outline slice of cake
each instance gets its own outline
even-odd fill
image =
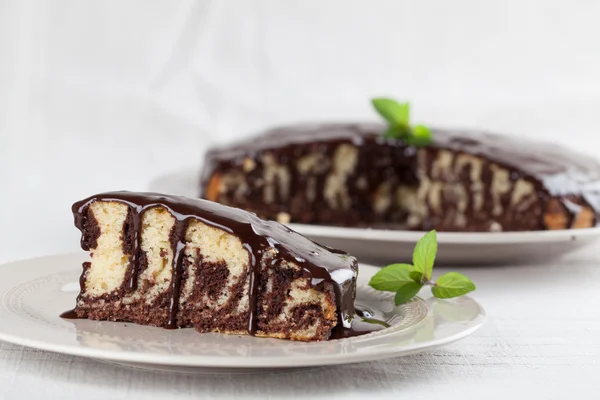
[[[244,142],[209,151],[206,156],[201,185],[201,195],[207,199],[253,211],[262,217],[287,222],[351,226],[365,226],[407,229],[451,231],[514,231],[596,227],[600,205],[600,165],[597,161],[557,146],[486,133],[433,130],[433,143],[425,147],[408,146],[404,140],[383,138],[387,126],[375,124],[326,124],[322,125],[301,125],[274,129]]]
[[[278,223],[260,220],[253,214],[204,200],[149,193],[111,192],[93,196],[72,205],[76,226],[82,232],[81,247],[90,251],[91,260],[83,264],[81,287],[74,312],[80,318],[131,322],[168,328],[194,327],[201,332],[217,332],[309,341],[341,337],[353,318],[357,263],[354,258],[343,252],[323,247]]]

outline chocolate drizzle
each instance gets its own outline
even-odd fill
[[[243,244],[250,256],[251,266],[249,276],[250,279],[249,284],[249,308],[250,312],[249,317],[247,330],[250,335],[254,335],[256,333],[258,322],[256,311],[258,306],[257,302],[258,296],[258,287],[260,271],[260,264],[253,253],[252,248],[247,242]]]
[[[179,301],[181,289],[181,285],[183,270],[183,251],[186,245],[180,241],[176,245],[175,253],[173,264],[174,264],[173,275],[171,283],[171,296],[169,306],[169,311],[167,324],[167,328],[172,329],[177,328],[177,315],[179,308]]]
[[[141,252],[140,245],[141,219],[131,206],[127,218],[130,222],[129,229],[133,230],[129,233],[132,238],[132,245],[129,256],[130,269],[129,276],[128,289],[131,293],[137,289],[137,278],[140,271],[139,265]]]
[[[81,228],[79,229],[86,234],[82,234],[80,242],[82,249],[87,251],[97,246],[97,240],[101,233],[97,222],[93,214],[89,208],[83,208],[75,217],[75,225]]]
[[[313,287],[317,289],[322,282],[328,282],[334,289],[337,307],[338,323],[332,336],[340,336],[339,330],[348,328],[354,315],[355,280],[357,272],[357,260],[342,251],[325,248],[278,223],[259,219],[256,215],[244,211],[203,200],[149,193],[136,193],[121,191],[100,194],[75,203],[72,208],[75,218],[75,225],[84,233],[81,215],[94,201],[113,201],[127,204],[136,233],[131,251],[130,265],[132,279],[138,276],[140,247],[140,227],[143,213],[150,208],[159,207],[166,207],[176,220],[171,236],[171,244],[173,251],[173,273],[171,281],[167,328],[176,328],[178,324],[179,298],[181,289],[186,231],[190,220],[196,219],[208,225],[236,236],[240,239],[249,256],[250,267],[249,272],[249,320],[247,331],[253,336],[257,330],[257,300],[260,271],[263,264],[263,256],[271,249],[276,249],[277,257],[296,264],[311,274]],[[134,288],[136,284],[130,281],[129,288]]]
[[[75,309],[71,309],[60,314],[59,318],[70,319],[80,319],[80,317],[76,314]]]

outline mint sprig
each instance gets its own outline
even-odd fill
[[[420,239],[416,245],[413,254],[413,268],[421,273],[426,280],[430,280],[431,279],[433,267],[437,251],[437,240],[436,231],[434,230],[429,232]]]
[[[431,130],[425,126],[421,125],[410,126],[410,103],[400,103],[390,98],[372,98],[371,102],[376,111],[385,119],[388,124],[388,128],[384,133],[384,137],[390,139],[401,139],[406,141],[408,145],[423,146],[431,144],[433,140]]]
[[[381,116],[388,122],[390,126],[409,126],[410,122],[410,103],[401,103],[389,98],[374,98],[371,100],[374,107]]]
[[[465,276],[456,272],[448,272],[448,273],[441,275],[438,279],[436,283],[432,288],[432,292],[436,298],[449,298],[461,296],[475,290],[476,288],[473,282]]]
[[[422,237],[416,245],[413,254],[413,264],[391,264],[378,271],[370,280],[369,285],[377,290],[395,292],[395,304],[399,305],[407,302],[417,295],[423,286],[431,286],[432,294],[437,298],[451,298],[461,296],[475,290],[475,285],[468,277],[456,272],[449,272],[440,276],[435,282],[431,280],[433,268],[437,251],[437,240],[436,231],[432,230]]]

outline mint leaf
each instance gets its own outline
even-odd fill
[[[407,144],[412,146],[421,147],[429,145],[433,142],[432,141],[428,139],[413,137],[415,136],[408,136],[405,138]]]
[[[383,268],[372,277],[369,283],[370,286],[377,290],[396,292],[406,284],[411,282],[414,283],[413,277],[411,277],[411,273],[415,272],[413,266],[409,264],[393,264]]]
[[[407,142],[409,145],[422,146],[430,145],[433,141],[431,130],[427,127],[422,125],[417,125],[411,128],[411,135],[407,137]]]
[[[382,117],[392,126],[409,126],[409,121],[410,107],[408,103],[399,103],[392,99],[388,98],[373,98],[371,101],[373,106]]]
[[[384,132],[383,136],[388,139],[400,139],[405,140],[408,145],[421,146],[425,146],[429,145],[433,142],[431,130],[425,126],[421,125],[410,126],[410,103],[400,103],[390,98],[372,98],[371,103],[378,113],[387,121],[389,125],[388,129]]]
[[[432,271],[437,251],[437,232],[433,230],[423,236],[416,245],[413,254],[413,265],[400,263],[388,265],[380,270],[371,278],[369,285],[377,290],[395,292],[395,304],[400,305],[412,299],[424,285],[432,286],[431,291],[436,298],[451,298],[461,296],[475,290],[475,285],[470,279],[460,273],[452,272],[441,275],[435,283],[431,281]]]
[[[406,139],[410,136],[410,131],[408,127],[404,126],[391,126],[385,131],[383,136],[388,139]]]
[[[396,306],[405,303],[415,297],[423,285],[421,283],[413,282],[408,282],[400,288],[396,293],[394,300]]]
[[[440,276],[435,284],[432,288],[433,295],[438,298],[451,298],[461,296],[475,290],[476,288],[473,282],[469,278],[462,274],[455,272],[450,272]]]
[[[413,254],[413,262],[415,270],[421,272],[426,280],[430,280],[432,275],[432,271],[437,251],[437,240],[436,231],[432,230],[419,240],[415,247]]]
[[[399,133],[394,127],[390,127],[383,133],[384,138],[389,139],[394,139],[398,137]]]
[[[423,282],[423,276],[422,272],[415,270],[413,270],[409,275],[410,277],[414,282],[423,284],[427,282]],[[413,267],[414,269],[414,266]]]

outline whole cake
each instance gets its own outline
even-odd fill
[[[452,231],[513,231],[596,227],[600,203],[600,165],[597,161],[557,146],[486,133],[442,130],[432,130],[433,142],[425,146],[408,145],[406,141],[383,137],[387,126],[376,124],[335,124],[313,125],[306,124],[279,128],[228,147],[213,149],[207,153],[201,183],[201,196],[210,200],[252,211],[265,218],[288,222],[351,226],[364,226],[406,229]]]
[[[81,247],[90,252],[91,260],[84,263],[80,281],[81,290],[72,314],[77,317],[101,320],[126,321],[168,328],[194,327],[201,332],[217,332],[308,341],[343,337],[353,318],[357,267],[356,259],[343,252],[320,246],[278,223],[261,220],[251,213],[203,200],[149,193],[111,192],[93,196],[73,204],[76,227],[82,232]]]

